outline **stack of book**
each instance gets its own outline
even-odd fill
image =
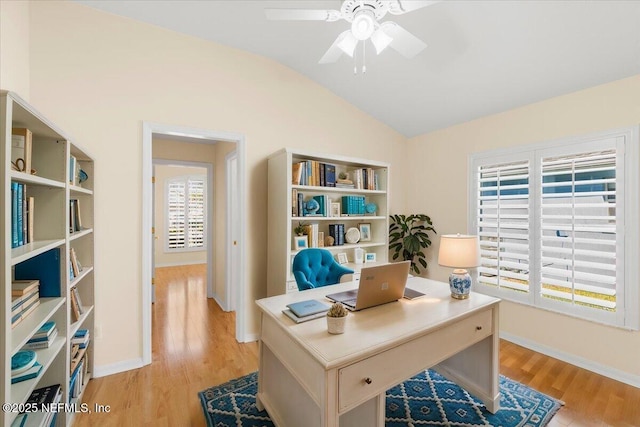
[[[283,313],[295,322],[298,323],[304,322],[324,316],[331,307],[327,304],[317,300],[306,300],[286,305],[287,309],[283,310]]]
[[[57,336],[58,332],[56,325],[54,321],[49,321],[44,324],[32,337],[23,347],[23,350],[34,350],[46,348],[49,348]]]
[[[41,365],[37,360],[37,354],[33,351],[18,351],[11,359],[11,384],[31,379],[37,377],[42,369]]]
[[[14,327],[30,314],[40,303],[39,294],[39,280],[20,280],[12,282],[12,303],[11,308],[12,327]]]
[[[39,409],[37,412],[32,412],[22,413],[18,415],[11,425],[13,427],[25,426],[36,427],[51,427],[55,426],[58,411],[50,409],[55,405],[61,402],[62,398],[62,390],[59,384],[57,384],[34,390],[27,401],[31,409],[31,404],[37,404]]]
[[[86,329],[79,329],[75,334],[71,341],[72,345],[77,344],[78,345],[80,349],[85,349],[87,346],[90,340],[90,335],[88,330]]]

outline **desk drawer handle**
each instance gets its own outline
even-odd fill
[[[482,331],[482,326],[476,326],[476,330],[480,331],[481,329]]]
[[[364,379],[364,382],[369,385],[370,384],[372,383],[372,379],[369,377],[368,377]]]

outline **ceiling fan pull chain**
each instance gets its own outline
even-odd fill
[[[363,74],[366,73],[366,44],[364,41],[362,44],[363,47],[362,51],[363,61],[362,72]]]

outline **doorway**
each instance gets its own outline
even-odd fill
[[[203,144],[213,144],[222,142],[234,144],[236,158],[235,189],[231,190],[237,195],[237,215],[226,218],[225,229],[237,229],[237,234],[231,241],[231,235],[226,232],[225,241],[225,247],[235,242],[237,256],[235,258],[233,296],[226,295],[222,301],[216,300],[228,306],[225,302],[234,301],[236,310],[236,341],[245,342],[246,333],[245,328],[245,318],[246,314],[244,297],[245,293],[245,268],[246,250],[245,241],[246,219],[243,208],[246,193],[245,154],[245,144],[243,135],[207,130],[181,127],[143,122],[143,168],[142,245],[142,293],[141,304],[143,351],[143,364],[150,364],[152,359],[151,344],[151,305],[153,266],[153,246],[152,225],[153,221],[152,202],[152,177],[153,167],[152,154],[153,138],[160,138],[189,142],[197,142]],[[229,223],[235,221],[235,225]]]

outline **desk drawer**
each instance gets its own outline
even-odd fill
[[[488,309],[437,330],[391,349],[346,367],[339,370],[339,377],[338,398],[339,412],[344,412],[400,383],[420,371],[438,363],[492,334],[492,310]]]

